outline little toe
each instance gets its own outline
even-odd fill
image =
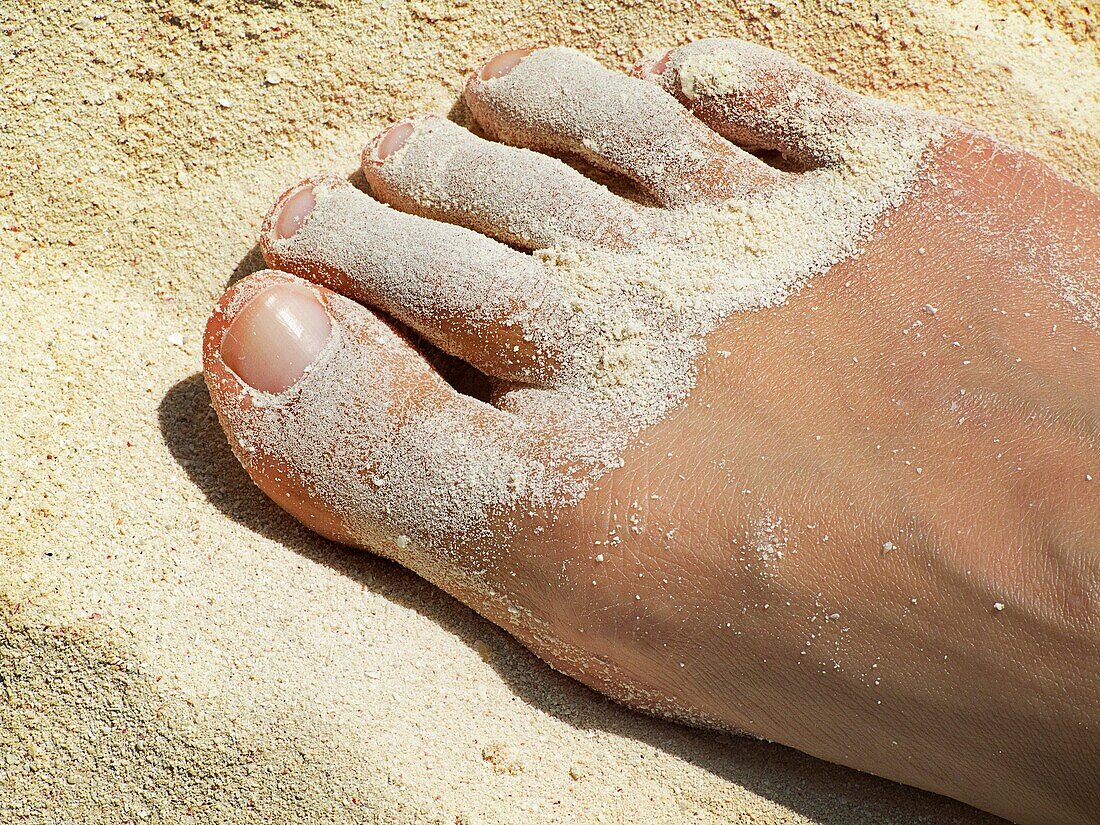
[[[496,140],[541,151],[577,155],[594,165],[628,177],[662,204],[675,206],[739,196],[773,184],[780,174],[718,135],[658,87],[604,68],[587,56],[566,48],[547,48],[528,53],[514,52],[496,57],[469,78],[465,97],[477,122]]]
[[[656,52],[635,65],[633,75],[650,81],[671,94],[713,130],[743,148],[775,150],[805,167],[837,164],[850,155],[861,131],[888,118],[885,105],[862,97],[842,87],[787,56],[761,46],[735,39],[717,38],[697,41],[675,49]]]
[[[437,374],[410,343],[370,309],[327,289],[270,269],[241,280],[226,292],[209,320],[204,341],[204,371],[212,401],[235,454],[254,481],[271,498],[307,526],[331,538],[394,557],[437,583],[460,570],[468,554],[462,543],[487,532],[495,510],[506,511],[516,504],[515,486],[507,480],[517,474],[531,475],[542,435],[518,417],[456,392]]]
[[[654,210],[646,210],[617,196],[559,160],[546,155],[485,140],[444,118],[428,115],[401,122],[379,135],[363,152],[362,169],[376,197],[406,212],[463,226],[525,249],[540,249],[572,242],[626,248],[653,233]]]
[[[376,308],[416,330],[436,346],[495,378],[543,386],[567,380],[579,338],[573,331],[574,310],[540,261],[471,230],[397,211],[379,203],[345,181],[329,176],[306,181],[281,196],[264,224],[260,243],[269,266],[295,274]]]

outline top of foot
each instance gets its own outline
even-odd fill
[[[212,399],[239,460],[270,497],[321,534],[395,558],[508,629],[556,667],[636,707],[744,731],[1030,821],[1077,821],[1091,800],[1057,765],[1066,755],[1094,758],[1098,678],[1060,678],[1054,702],[1035,676],[1006,664],[1034,656],[1042,673],[1085,674],[1079,662],[1100,660],[1100,482],[1100,365],[1097,201],[1024,156],[951,122],[861,98],[775,52],[734,40],[708,40],[649,56],[627,77],[569,49],[518,50],[498,55],[471,74],[464,95],[481,137],[438,116],[412,115],[377,137],[362,153],[370,195],[335,177],[315,177],[287,190],[266,219],[261,240],[269,267],[228,290],[209,321],[203,357]],[[988,550],[1013,547],[1026,564]]]

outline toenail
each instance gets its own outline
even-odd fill
[[[290,238],[300,229],[313,210],[316,200],[312,186],[306,185],[289,197],[282,206],[275,224],[275,234],[280,239]]]
[[[375,151],[375,158],[380,161],[384,160],[398,151],[403,147],[414,130],[413,124],[409,122],[402,122],[391,127],[377,139]]]
[[[666,49],[652,52],[644,57],[639,62],[636,67],[638,74],[643,77],[648,76],[658,76],[664,73],[672,53],[671,50]]]
[[[231,323],[221,344],[221,356],[225,364],[253,389],[271,393],[281,393],[298,381],[316,359],[331,335],[331,324],[327,312],[309,288],[298,283],[281,283],[269,287],[250,300]]]
[[[480,72],[481,79],[486,81],[495,78],[501,77],[505,75],[532,53],[533,49],[521,49],[504,52],[489,60],[482,68]]]

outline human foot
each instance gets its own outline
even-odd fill
[[[238,458],[265,493],[318,533],[397,559],[503,626],[560,670],[639,708],[765,736],[828,759],[951,795],[1021,821],[1083,821],[1096,790],[1062,768],[1067,760],[1098,772],[1097,692],[1100,477],[1096,200],[1024,157],[956,125],[856,97],[774,53],[735,41],[704,41],[649,59],[628,79],[566,49],[505,53],[471,76],[466,99],[488,141],[439,118],[415,117],[388,130],[365,150],[362,167],[377,201],[334,178],[311,179],[284,194],[264,225],[262,244],[270,267],[229,289],[209,321],[203,355],[212,398]],[[457,392],[442,376],[439,349],[479,369],[493,385],[485,401]],[[574,155],[620,180],[616,195],[548,154]],[[784,154],[781,172],[736,144]]]

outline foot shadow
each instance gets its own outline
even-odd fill
[[[469,645],[489,642],[492,665],[520,699],[580,730],[596,730],[641,741],[825,825],[881,825],[917,821],[994,825],[1003,821],[947,799],[826,763],[780,745],[692,728],[643,716],[616,704],[551,669],[502,630],[400,566],[377,557],[327,541],[309,531],[264,496],[245,473],[230,450],[212,407],[202,374],[195,374],[173,385],[157,408],[161,432],[171,454],[208,501],[227,517],[401,605],[414,610],[442,626]],[[254,249],[233,272],[236,281],[263,265]],[[701,811],[719,820],[728,815],[728,800],[714,800],[715,811]]]
[[[235,268],[224,286],[226,289],[254,273],[267,268],[259,243],[256,243],[241,260]]]

